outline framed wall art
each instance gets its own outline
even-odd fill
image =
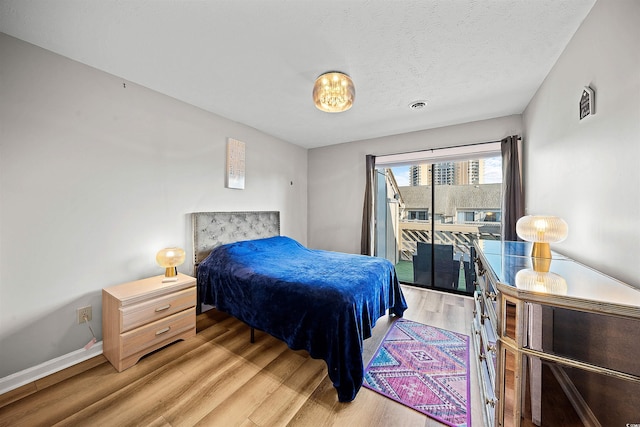
[[[226,187],[233,189],[244,189],[245,185],[245,143],[228,137],[227,142],[226,174]]]

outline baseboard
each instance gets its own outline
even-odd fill
[[[80,349],[54,359],[45,362],[41,364],[10,375],[0,379],[0,395],[65,369],[103,353],[103,342],[99,341],[88,350]]]

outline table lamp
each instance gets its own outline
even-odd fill
[[[182,248],[175,247],[161,249],[156,255],[156,260],[159,265],[165,268],[165,276],[161,282],[172,282],[177,281],[177,267],[183,263],[185,259],[185,252]]]
[[[562,219],[555,216],[524,216],[519,219],[516,224],[516,234],[523,240],[533,242],[531,256],[538,258],[552,258],[549,243],[554,243],[563,241],[567,237],[568,231],[568,224]]]

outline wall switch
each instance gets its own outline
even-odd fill
[[[77,308],[77,323],[80,324],[85,323],[85,321],[92,321],[92,306],[84,306],[86,307]],[[86,320],[85,320],[85,316],[86,316]]]

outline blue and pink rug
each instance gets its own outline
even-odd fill
[[[471,426],[469,366],[469,336],[407,320],[399,319],[391,327],[365,371],[364,386],[385,396],[397,401],[445,424],[456,427]]]

